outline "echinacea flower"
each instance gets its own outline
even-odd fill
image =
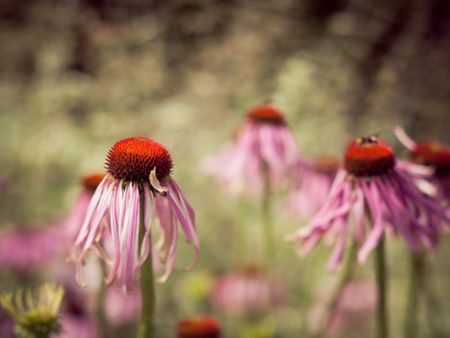
[[[357,330],[361,332],[367,332],[370,315],[375,312],[377,301],[376,284],[366,281],[351,281],[345,285],[337,301],[336,306],[325,331],[328,336],[338,336],[350,332],[354,332]],[[307,316],[307,325],[312,332],[318,331],[324,318],[327,318],[326,312],[328,299],[327,298],[329,291],[320,287],[320,292],[319,299],[312,307]]]
[[[217,176],[220,182],[234,192],[239,193],[243,191],[258,193],[262,190],[265,178],[264,170],[268,170],[269,179],[275,183],[281,182],[290,174],[299,157],[299,153],[294,136],[286,124],[283,114],[277,109],[268,105],[254,107],[248,114],[234,141],[228,144],[216,155],[204,161],[202,166],[206,173]]]
[[[251,313],[258,313],[265,310],[272,305],[280,305],[284,300],[284,291],[279,281],[273,281],[265,274],[264,270],[254,265],[249,265],[237,271],[218,278],[215,282],[213,286],[211,299],[214,306],[225,312],[232,314],[241,315]]]
[[[88,307],[87,296],[84,289],[77,288],[72,285],[65,285],[65,294],[60,319],[61,329],[56,338],[98,338],[99,334],[98,323]]]
[[[330,155],[323,155],[310,162],[300,161],[297,165],[298,178],[294,189],[289,195],[287,202],[287,208],[293,215],[301,217],[307,217],[311,216],[320,209],[329,194],[333,181],[339,168],[339,161],[334,157]]]
[[[395,129],[395,134],[400,141],[410,152],[409,156],[413,162],[433,168],[434,172],[430,179],[435,185],[437,187],[438,197],[444,199],[448,204],[450,201],[450,146],[436,141],[430,141],[416,142],[407,135],[403,128],[397,127]]]
[[[79,194],[72,210],[66,221],[64,223],[64,228],[68,235],[68,239],[73,242],[76,236],[79,232],[85,218],[90,201],[96,189],[101,182],[104,178],[106,174],[94,173],[89,175],[84,176],[81,181],[82,185],[82,189]]]
[[[449,218],[440,206],[438,200],[424,194],[419,190],[414,181],[414,175],[408,171],[409,166],[404,166],[396,160],[393,152],[386,142],[376,136],[355,139],[351,142],[345,154],[345,168],[338,171],[329,195],[323,206],[313,218],[306,229],[300,229],[292,238],[300,244],[300,252],[306,253],[313,249],[323,237],[327,235],[336,240],[335,248],[328,265],[329,269],[334,270],[340,265],[349,238],[353,238],[358,244],[357,258],[360,263],[365,261],[370,252],[375,248],[383,237],[386,231],[402,236],[411,250],[416,251],[423,247],[431,250],[438,240],[441,221],[450,222]],[[348,224],[351,218],[353,222],[353,227]]]
[[[106,282],[109,285],[115,282],[130,292],[136,283],[141,267],[151,252],[165,265],[165,272],[161,279],[167,278],[174,266],[178,236],[177,223],[181,226],[187,241],[194,245],[196,253],[195,263],[199,256],[199,242],[196,230],[194,212],[174,180],[170,176],[173,164],[170,154],[164,146],[148,138],[136,137],[124,139],[118,142],[109,150],[106,161],[106,168],[108,173],[98,186],[90,201],[85,220],[78,233],[75,243],[77,262],[77,278],[81,284],[80,278],[81,266],[91,249],[95,249],[110,267]],[[161,239],[157,245],[151,241],[151,228],[153,215],[158,221]],[[140,230],[140,220],[145,224]],[[108,243],[112,243],[112,250],[108,247]],[[145,208],[141,209],[139,204],[144,204]]]
[[[142,304],[142,300],[140,291],[138,288],[129,294],[125,294],[119,289],[115,287],[110,287],[106,289],[104,301],[104,312],[109,322],[116,326],[137,322],[141,314]]]
[[[7,269],[10,269],[16,272],[26,274],[31,272],[40,267],[53,261],[64,249],[60,244],[63,237],[58,227],[51,225],[51,226],[28,228],[24,228],[8,227],[0,232],[0,266]]]
[[[21,336],[33,338],[48,338],[53,334],[58,333],[60,329],[60,325],[58,319],[60,307],[64,294],[64,288],[53,284],[44,284],[34,293],[29,289],[25,290],[19,289],[15,294],[7,293],[0,295],[0,304],[15,322],[15,330]]]
[[[181,320],[177,325],[177,338],[218,338],[221,336],[220,329],[220,323],[215,318],[207,316],[200,316]]]

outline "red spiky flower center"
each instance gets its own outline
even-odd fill
[[[261,122],[277,124],[284,124],[284,117],[282,113],[277,109],[269,105],[261,105],[263,106],[258,106],[249,111],[248,115],[247,115],[249,119],[255,122]]]
[[[450,174],[450,147],[438,142],[430,141],[418,143],[416,147],[411,153],[411,158],[417,163],[433,167],[437,175],[445,175]]]
[[[339,161],[335,156],[329,155],[321,155],[316,158],[313,163],[314,167],[319,171],[325,173],[336,173],[339,167]]]
[[[158,179],[163,179],[169,175],[173,166],[171,156],[165,147],[159,143],[148,138],[142,137],[125,138],[118,142],[109,150],[106,161],[106,168],[109,173],[117,179],[123,179],[129,181],[147,181],[152,170],[156,168],[156,174]]]
[[[387,173],[395,166],[395,157],[393,152],[386,142],[375,136],[359,138],[352,141],[348,147],[345,156],[345,168],[347,172],[355,176],[379,176]]]
[[[201,316],[193,318],[180,321],[177,326],[177,338],[220,338],[220,324],[215,318],[206,316]]]
[[[95,173],[87,175],[86,175],[82,177],[81,182],[84,188],[90,191],[95,191],[98,186],[106,175],[101,173]]]

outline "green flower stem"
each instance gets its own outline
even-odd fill
[[[412,252],[410,256],[411,258],[410,263],[410,283],[409,287],[405,318],[404,327],[404,338],[413,338],[417,337],[417,332],[418,328],[417,323],[417,319],[419,311],[419,297],[422,292],[423,288],[424,275],[425,269],[425,258],[422,252],[416,253]]]
[[[357,243],[354,239],[347,251],[346,258],[343,266],[337,279],[336,285],[330,298],[331,300],[327,308],[325,322],[323,329],[320,333],[320,335],[325,335],[331,324],[338,304],[341,297],[344,289],[348,282],[352,279],[354,271],[357,249]]]
[[[143,308],[140,326],[139,325],[138,336],[140,338],[156,338],[154,321],[155,311],[155,291],[152,256],[152,252],[151,250],[149,256],[144,263],[141,269],[140,279],[140,283],[142,295],[142,300]],[[141,244],[145,231],[145,197],[142,185],[139,185],[139,201],[140,205],[139,226],[139,238]]]
[[[270,276],[272,268],[274,253],[274,236],[273,227],[272,204],[272,195],[270,180],[270,174],[269,169],[265,163],[263,165],[263,181],[262,204],[262,212],[263,234],[264,251],[265,257],[265,262]]]
[[[388,327],[389,325],[388,321],[387,292],[387,272],[385,254],[385,239],[383,235],[376,249],[375,266],[375,270],[377,286],[378,303],[377,310],[377,338],[389,338],[389,333]]]

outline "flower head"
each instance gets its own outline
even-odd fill
[[[331,188],[332,183],[339,168],[339,162],[335,157],[328,155],[322,155],[315,159],[311,162],[301,161],[297,164],[298,177],[294,189],[290,194],[287,201],[287,208],[292,214],[301,217],[310,216],[317,212],[324,202]]]
[[[410,158],[413,162],[427,166],[433,169],[434,173],[430,178],[431,182],[435,184],[438,190],[439,197],[450,202],[450,146],[444,144],[436,141],[430,141],[416,142],[410,138],[402,128],[396,126],[395,133],[397,137],[410,152]]]
[[[313,218],[306,229],[301,229],[293,236],[293,240],[299,242],[301,252],[308,253],[326,235],[330,236],[336,240],[335,248],[329,263],[329,269],[336,269],[341,263],[348,238],[352,238],[359,244],[358,255],[358,261],[363,262],[371,251],[377,246],[387,230],[396,235],[401,235],[412,250],[416,251],[423,246],[432,250],[438,239],[442,221],[449,223],[450,219],[439,205],[439,201],[422,193],[415,184],[415,175],[410,172],[411,168],[396,160],[393,152],[386,142],[377,137],[373,137],[355,139],[348,147],[345,156],[345,168],[338,171],[330,192],[323,206]],[[352,226],[348,225],[352,221]]]
[[[203,168],[207,174],[217,175],[220,182],[235,192],[239,193],[245,190],[254,193],[261,192],[264,180],[265,171],[269,173],[270,180],[275,184],[282,182],[287,176],[292,174],[293,169],[299,158],[298,149],[293,135],[287,126],[283,115],[279,110],[271,106],[264,105],[253,108],[248,114],[234,141],[226,145],[221,152],[203,162]]]
[[[106,161],[107,174],[98,186],[90,201],[84,221],[76,236],[75,245],[75,254],[77,261],[77,278],[81,284],[80,273],[82,263],[92,248],[101,256],[110,267],[106,281],[108,285],[116,282],[129,292],[134,286],[142,265],[149,255],[156,256],[165,267],[162,279],[167,278],[174,266],[178,236],[178,224],[180,225],[188,242],[194,244],[197,262],[199,253],[199,242],[196,229],[194,212],[176,183],[170,176],[172,166],[172,160],[166,148],[157,142],[143,137],[125,139],[116,143],[108,153]],[[151,241],[152,233],[151,229],[153,214],[159,226],[160,239],[156,244]]]
[[[29,289],[25,290],[19,289],[15,294],[9,293],[0,295],[0,304],[13,319],[16,325],[16,330],[23,335],[35,338],[47,338],[52,334],[58,332],[60,327],[58,321],[58,316],[65,289],[61,287],[53,284],[45,284],[39,288],[35,294]]]
[[[207,316],[200,316],[183,320],[177,323],[177,338],[220,338],[220,324],[215,318]]]
[[[232,314],[240,315],[248,313],[257,313],[263,311],[273,304],[279,305],[284,299],[284,289],[279,281],[274,282],[270,280],[262,269],[255,265],[248,265],[239,270],[218,278],[213,285],[212,296],[212,303],[218,308],[225,312]]]

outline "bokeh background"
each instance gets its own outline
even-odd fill
[[[402,148],[392,135],[393,126],[402,125],[415,139],[434,139],[450,143],[450,3],[446,0],[282,0],[275,1],[240,0],[0,0],[0,177],[6,181],[6,188],[0,191],[0,226],[33,227],[56,222],[69,212],[80,189],[79,178],[86,173],[103,170],[105,154],[111,145],[121,138],[132,136],[148,136],[161,142],[171,151],[175,164],[174,175],[196,211],[202,246],[202,262],[190,273],[182,271],[191,258],[191,252],[181,243],[177,270],[167,283],[158,286],[159,302],[158,320],[166,337],[172,337],[175,321],[194,314],[209,313],[222,319],[226,326],[225,337],[265,337],[255,326],[235,318],[229,318],[211,307],[207,299],[209,281],[219,274],[232,270],[259,252],[260,202],[251,198],[231,196],[198,169],[200,161],[217,150],[232,137],[249,107],[268,101],[284,112],[305,157],[326,153],[341,156],[347,142],[354,136],[379,133],[402,155]],[[299,260],[293,247],[284,243],[284,237],[306,222],[290,217],[283,208],[284,193],[279,193],[275,210],[277,245],[276,272],[283,276],[288,301],[275,312],[278,337],[306,337],[308,312],[317,299],[320,285],[334,280],[324,269],[329,249],[323,247],[307,258]],[[420,337],[450,337],[450,260],[450,241],[447,235],[431,258],[427,275],[428,295],[420,310]],[[399,335],[407,282],[408,252],[402,241],[391,240],[389,244],[390,290],[393,338]],[[367,316],[367,324],[342,333],[342,337],[373,336],[372,316]],[[8,272],[2,272],[0,287],[5,290],[17,285],[18,280]],[[372,263],[358,269],[358,278],[372,280]],[[244,246],[242,237],[253,238]]]

